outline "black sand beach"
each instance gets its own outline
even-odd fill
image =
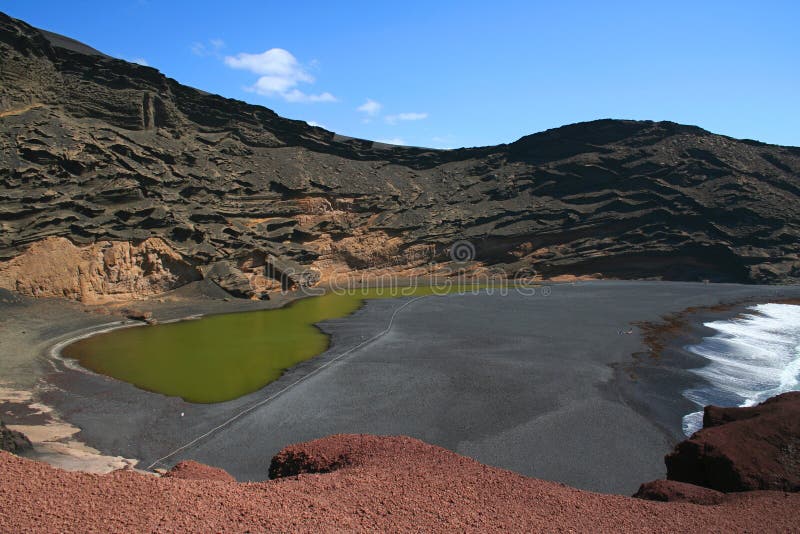
[[[655,359],[648,356],[637,321],[659,321],[662,316],[687,309],[755,299],[764,302],[800,296],[800,288],[792,287],[606,281],[551,285],[551,295],[457,295],[425,297],[408,303],[395,317],[389,333],[350,353],[352,348],[385,329],[394,312],[410,299],[376,300],[349,317],[320,325],[333,336],[330,351],[290,370],[280,380],[246,397],[215,405],[200,405],[143,391],[115,380],[58,365],[58,371],[49,374],[39,396],[67,421],[83,429],[78,438],[106,453],[140,459],[139,467],[146,466],[348,351],[348,353],[307,379],[158,465],[164,468],[186,458],[221,467],[243,481],[265,479],[270,458],[284,445],[337,433],[405,434],[454,450],[485,463],[595,491],[632,494],[641,482],[664,476],[663,456],[681,436],[680,418],[693,407],[680,393],[697,378],[684,370],[702,363],[676,357],[678,348]],[[733,314],[736,310],[696,313],[689,321],[706,321],[711,313]],[[222,309],[225,305],[209,300],[205,307]]]

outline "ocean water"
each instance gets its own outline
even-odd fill
[[[737,406],[752,406],[780,393],[800,389],[800,306],[796,305],[770,303],[757,305],[747,308],[752,312],[731,320],[709,322],[704,325],[716,331],[714,335],[703,339],[701,343],[685,347],[691,352],[707,359],[708,365],[691,371],[708,381],[709,385],[684,391],[684,396],[695,403],[701,410],[686,415],[683,419],[683,431],[688,437],[702,427],[702,407],[709,404],[732,407]]]

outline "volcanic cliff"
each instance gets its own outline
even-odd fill
[[[800,281],[800,150],[716,135],[695,127],[666,122],[601,120],[549,130],[500,146],[444,150],[394,146],[346,137],[279,116],[268,109],[186,87],[151,68],[108,57],[85,45],[0,15],[0,286],[32,295],[63,296],[88,301],[155,294],[206,277],[235,295],[258,298],[279,287],[312,284],[338,273],[365,269],[402,270],[448,260],[451,243],[466,239],[476,247],[475,261],[507,273],[521,271],[546,276],[599,274],[606,277],[779,283]]]

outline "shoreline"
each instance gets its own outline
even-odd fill
[[[91,377],[74,377],[79,371],[64,369],[50,373],[46,373],[45,384],[54,385],[54,390],[41,390],[41,401],[56,408],[56,414],[64,410],[64,421],[70,420],[73,427],[81,429],[76,437],[87,443],[96,446],[98,450],[112,454],[124,452],[127,446],[109,436],[102,437],[97,431],[106,425],[100,421],[110,419],[106,416],[96,419],[81,412],[88,406],[80,401],[80,396],[98,394],[99,398],[114,397],[114,401],[109,406],[111,412],[124,413],[134,410],[131,414],[135,420],[142,418],[141,412],[153,416],[159,413],[165,414],[166,419],[175,421],[174,414],[187,411],[187,419],[192,418],[192,422],[188,425],[183,424],[189,421],[179,421],[182,435],[195,435],[212,424],[202,424],[233,413],[268,393],[272,384],[254,393],[235,400],[226,402],[210,410],[205,410],[200,406],[182,402],[178,399],[145,392],[127,384],[99,375]],[[362,304],[359,309],[345,318],[335,320],[318,325],[321,330],[330,336],[330,345],[326,352],[288,370],[285,374],[287,380],[308,374],[335,356],[336,352],[347,348],[353,340],[348,334],[342,337],[341,326],[349,323],[352,328],[359,329],[359,323],[370,320],[369,316],[382,313],[378,305],[375,310],[367,310],[372,303]],[[171,313],[159,313],[159,319],[176,320],[176,311],[192,309],[195,316],[200,307],[204,313],[224,313],[233,308],[232,312],[274,308],[279,303],[268,301],[254,304],[250,301],[240,302],[198,301],[194,299],[189,299],[171,306]],[[561,287],[579,289],[585,284],[595,287],[606,285],[614,285],[614,282],[581,282],[575,285],[568,283]],[[654,283],[638,283],[639,286],[659,288],[659,284],[667,284],[668,288],[670,283],[652,282]],[[88,333],[83,332],[83,336],[97,334],[96,328],[103,328],[103,324],[95,324]],[[166,450],[155,443],[154,447],[145,446],[145,449]],[[71,396],[70,389],[76,387],[79,393],[77,397]],[[140,423],[122,424],[131,428],[138,428]],[[128,455],[141,460],[148,460],[154,457],[145,458],[138,455]],[[647,413],[634,403],[636,412]],[[789,291],[800,294],[797,287],[790,287]],[[623,287],[638,284],[622,282]],[[760,301],[773,301],[768,298],[759,298]],[[283,377],[274,383],[285,383]],[[60,342],[62,347],[67,345],[62,338]],[[622,338],[636,338],[638,336],[622,336]],[[135,435],[136,431],[124,433],[128,435]],[[98,409],[103,411],[102,402]],[[745,289],[752,286],[738,286]],[[81,368],[84,374],[90,372]],[[76,421],[73,415],[80,415]],[[562,285],[554,284],[554,289]],[[137,326],[136,322],[129,326]],[[286,445],[288,440],[280,444]],[[759,287],[754,288],[759,293]],[[647,402],[652,403],[650,398]]]
[[[749,307],[766,303],[789,304],[800,305],[800,299],[793,297],[779,297],[770,299],[750,298],[708,306],[693,306],[676,313],[669,313],[660,320],[640,323],[647,350],[633,354],[630,362],[617,368],[621,381],[626,375],[629,379],[622,393],[633,404],[678,441],[688,438],[682,430],[683,416],[703,409],[682,395],[687,390],[700,387],[714,387],[708,380],[692,372],[709,364],[709,360],[688,350],[687,346],[700,344],[704,339],[717,335],[717,331],[704,325],[709,322],[731,320],[753,312]],[[681,384],[679,397],[661,398],[654,403],[652,393],[667,376],[669,381]],[[686,410],[679,419],[675,419],[676,405]],[[666,405],[670,405],[671,410],[659,409]]]
[[[134,301],[109,302],[93,305],[85,305],[71,300],[49,298],[37,299],[4,292],[0,296],[0,307],[6,303],[22,304],[36,308],[46,307],[73,312],[79,318],[81,312],[94,319],[94,314],[118,316],[118,320],[99,324],[92,320],[77,321],[77,325],[69,329],[61,329],[44,339],[44,347],[30,352],[46,364],[49,370],[34,374],[36,383],[21,389],[12,381],[0,381],[0,407],[10,416],[8,427],[28,435],[34,445],[34,451],[27,455],[64,469],[100,473],[131,467],[140,463],[140,459],[110,456],[76,438],[84,430],[63,420],[55,406],[42,401],[50,386],[45,378],[49,371],[60,373],[66,370],[105,380],[127,384],[82,366],[78,361],[63,356],[61,352],[65,347],[82,339],[121,329],[151,326],[147,322],[126,317],[129,308],[146,308],[157,315],[158,324],[167,324],[204,318],[212,316],[280,309],[291,305],[302,299],[321,296],[332,289],[324,285],[319,287],[323,293],[284,292],[278,293],[268,300],[235,299],[214,285],[203,281],[187,285],[170,292]],[[316,323],[312,326],[328,337],[327,349],[309,360],[313,360],[332,348],[333,338],[326,330]],[[355,291],[373,288],[376,280],[370,279],[367,284],[351,289]],[[45,413],[49,416],[44,421],[28,424],[32,417]],[[269,387],[280,377],[257,391],[232,400],[247,398]],[[363,309],[368,299],[362,297],[358,308],[348,316]],[[306,360],[285,371],[302,368]],[[390,289],[402,289],[406,284],[391,285]],[[400,282],[409,282],[417,278],[402,278]],[[165,298],[178,297],[165,303]],[[388,298],[404,298],[402,294]],[[0,329],[0,342],[4,338]],[[164,396],[154,392],[146,392],[155,395]]]
[[[332,348],[332,336],[319,326],[323,322],[344,319],[361,309],[368,301],[377,299],[410,298],[420,296],[442,296],[452,294],[464,295],[468,294],[477,295],[484,291],[506,293],[512,291],[530,292],[550,290],[550,286],[538,282],[534,284],[519,280],[495,279],[496,284],[482,280],[468,280],[459,277],[455,285],[452,278],[443,283],[431,277],[420,282],[414,278],[384,286],[371,283],[354,287],[317,286],[313,291],[280,292],[278,305],[253,309],[217,310],[207,313],[199,313],[160,320],[131,318],[130,314],[127,319],[77,331],[52,346],[49,350],[50,357],[73,370],[96,374],[131,383],[144,390],[167,396],[179,396],[192,403],[210,404],[230,401],[255,392],[278,380],[280,375],[252,390],[243,392],[235,397],[210,400],[200,400],[175,392],[168,393],[115,375],[97,371],[81,363],[79,358],[64,355],[64,349],[83,340],[119,330],[143,326],[158,326],[239,314],[283,310],[288,311],[295,306],[301,306],[300,302],[315,299],[348,299],[354,302],[353,309],[332,311],[324,316],[306,319],[303,326],[313,329],[324,337],[325,346],[312,354],[288,365],[283,371],[317,357]],[[270,350],[268,343],[264,348]]]
[[[22,354],[23,361],[0,362],[3,379],[0,383],[0,409],[9,428],[25,433],[34,444],[34,450],[25,455],[64,469],[98,473],[136,466],[140,461],[129,456],[108,454],[87,444],[81,437],[82,429],[64,419],[57,406],[45,399],[54,387],[46,378],[64,370],[112,380],[80,365],[77,361],[61,356],[61,350],[72,343],[98,334],[126,328],[149,326],[144,322],[126,317],[126,312],[132,308],[145,308],[158,314],[160,324],[199,319],[205,315],[274,309],[296,300],[292,294],[282,295],[277,300],[257,301],[230,298],[227,294],[207,283],[199,282],[169,292],[134,301],[108,302],[95,305],[86,305],[66,299],[30,298],[4,291],[0,295],[0,312],[5,312],[9,319],[0,325],[0,346],[7,345],[9,350]],[[14,336],[10,331],[15,329],[23,334]],[[20,362],[22,369],[15,369]]]

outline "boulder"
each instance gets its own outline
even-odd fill
[[[18,454],[32,449],[33,447],[31,442],[24,434],[10,429],[0,420],[0,449],[11,453]]]
[[[743,408],[729,408],[707,407],[704,414],[704,428],[676,446],[673,452],[665,457],[668,479],[697,485],[725,492],[733,492],[759,490],[800,491],[800,392],[790,392],[774,397],[755,407]]]
[[[233,296],[239,298],[249,298],[253,293],[249,278],[237,267],[231,261],[219,261],[212,265],[206,274],[207,278],[229,293]]]
[[[133,320],[148,322],[154,319],[152,317],[152,312],[148,311],[132,310],[125,310],[124,313],[127,318]]]

